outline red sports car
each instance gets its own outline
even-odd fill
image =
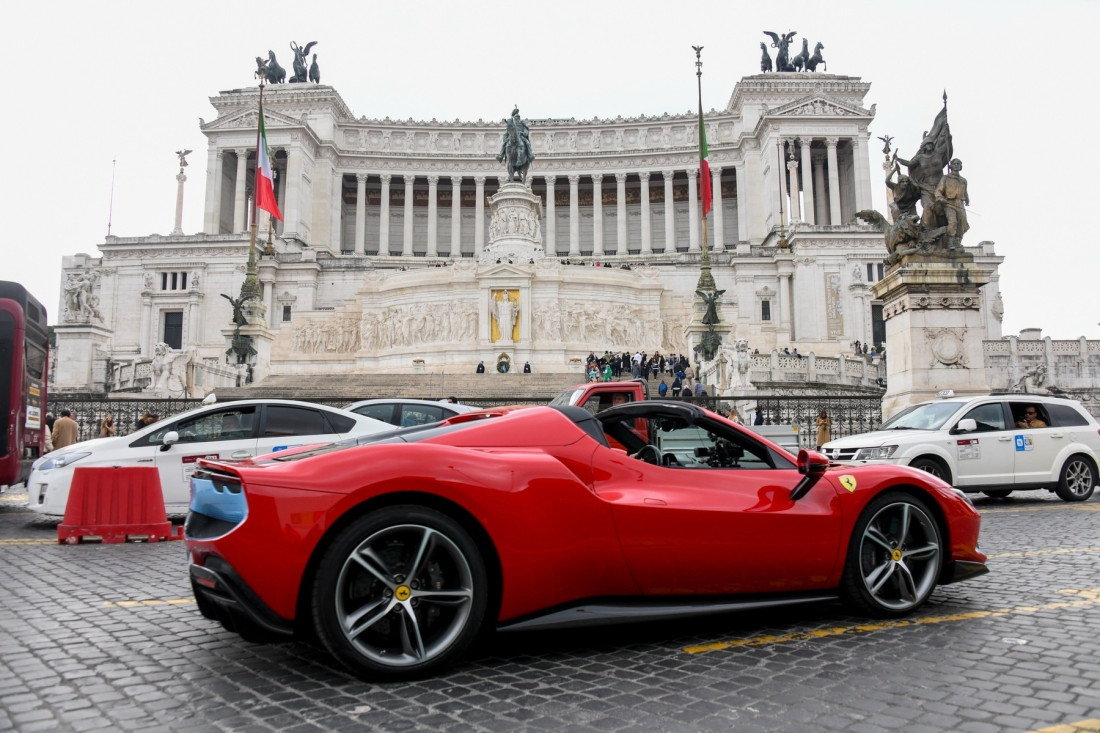
[[[895,465],[831,466],[821,454],[803,451],[796,457],[712,412],[681,402],[645,401],[615,407],[593,415],[578,407],[530,407],[468,413],[437,423],[234,463],[205,461],[192,480],[192,501],[186,527],[192,585],[202,614],[255,641],[313,635],[346,666],[364,676],[394,678],[421,675],[455,660],[482,629],[525,629],[668,618],[841,598],[871,616],[901,616],[923,605],[937,584],[959,581],[988,571],[978,545],[980,517],[964,495],[928,473]]]

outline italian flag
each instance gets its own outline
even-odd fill
[[[713,197],[711,176],[709,162],[709,156],[701,100],[700,98],[699,109],[699,147],[700,158],[699,169],[699,192],[702,208],[703,217],[705,218],[711,209]]]
[[[276,200],[273,185],[273,175],[269,157],[262,106],[259,112],[259,138],[257,154],[256,189],[256,206],[268,212],[282,222],[283,219]]]

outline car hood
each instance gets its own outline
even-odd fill
[[[913,436],[925,436],[935,431],[919,430],[881,430],[840,438],[830,441],[823,446],[823,453],[835,448],[874,447],[906,441]]]
[[[123,442],[118,435],[114,437],[109,437],[97,438],[79,442],[51,452],[47,455],[55,456],[59,456],[81,451],[94,451],[103,447]],[[122,436],[123,439],[130,436]]]

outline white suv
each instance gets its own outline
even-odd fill
[[[1097,482],[1100,447],[1100,424],[1075,400],[1024,394],[1012,394],[965,398],[952,397],[911,406],[891,418],[877,431],[830,441],[821,450],[833,461],[863,464],[888,463],[907,465],[930,472],[965,492],[981,492],[994,497],[1008,496],[1013,490],[1050,489],[1065,501],[1084,501],[1092,495]]]

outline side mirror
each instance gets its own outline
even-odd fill
[[[162,451],[166,451],[173,445],[179,441],[179,435],[177,431],[169,431],[164,435],[160,449]]]
[[[977,430],[977,423],[975,419],[970,418],[966,418],[959,421],[952,433],[962,433],[973,432]]]
[[[804,478],[791,490],[790,500],[796,501],[805,495],[825,473],[829,465],[829,459],[824,455],[816,451],[801,449],[798,454],[796,464],[799,472]]]

